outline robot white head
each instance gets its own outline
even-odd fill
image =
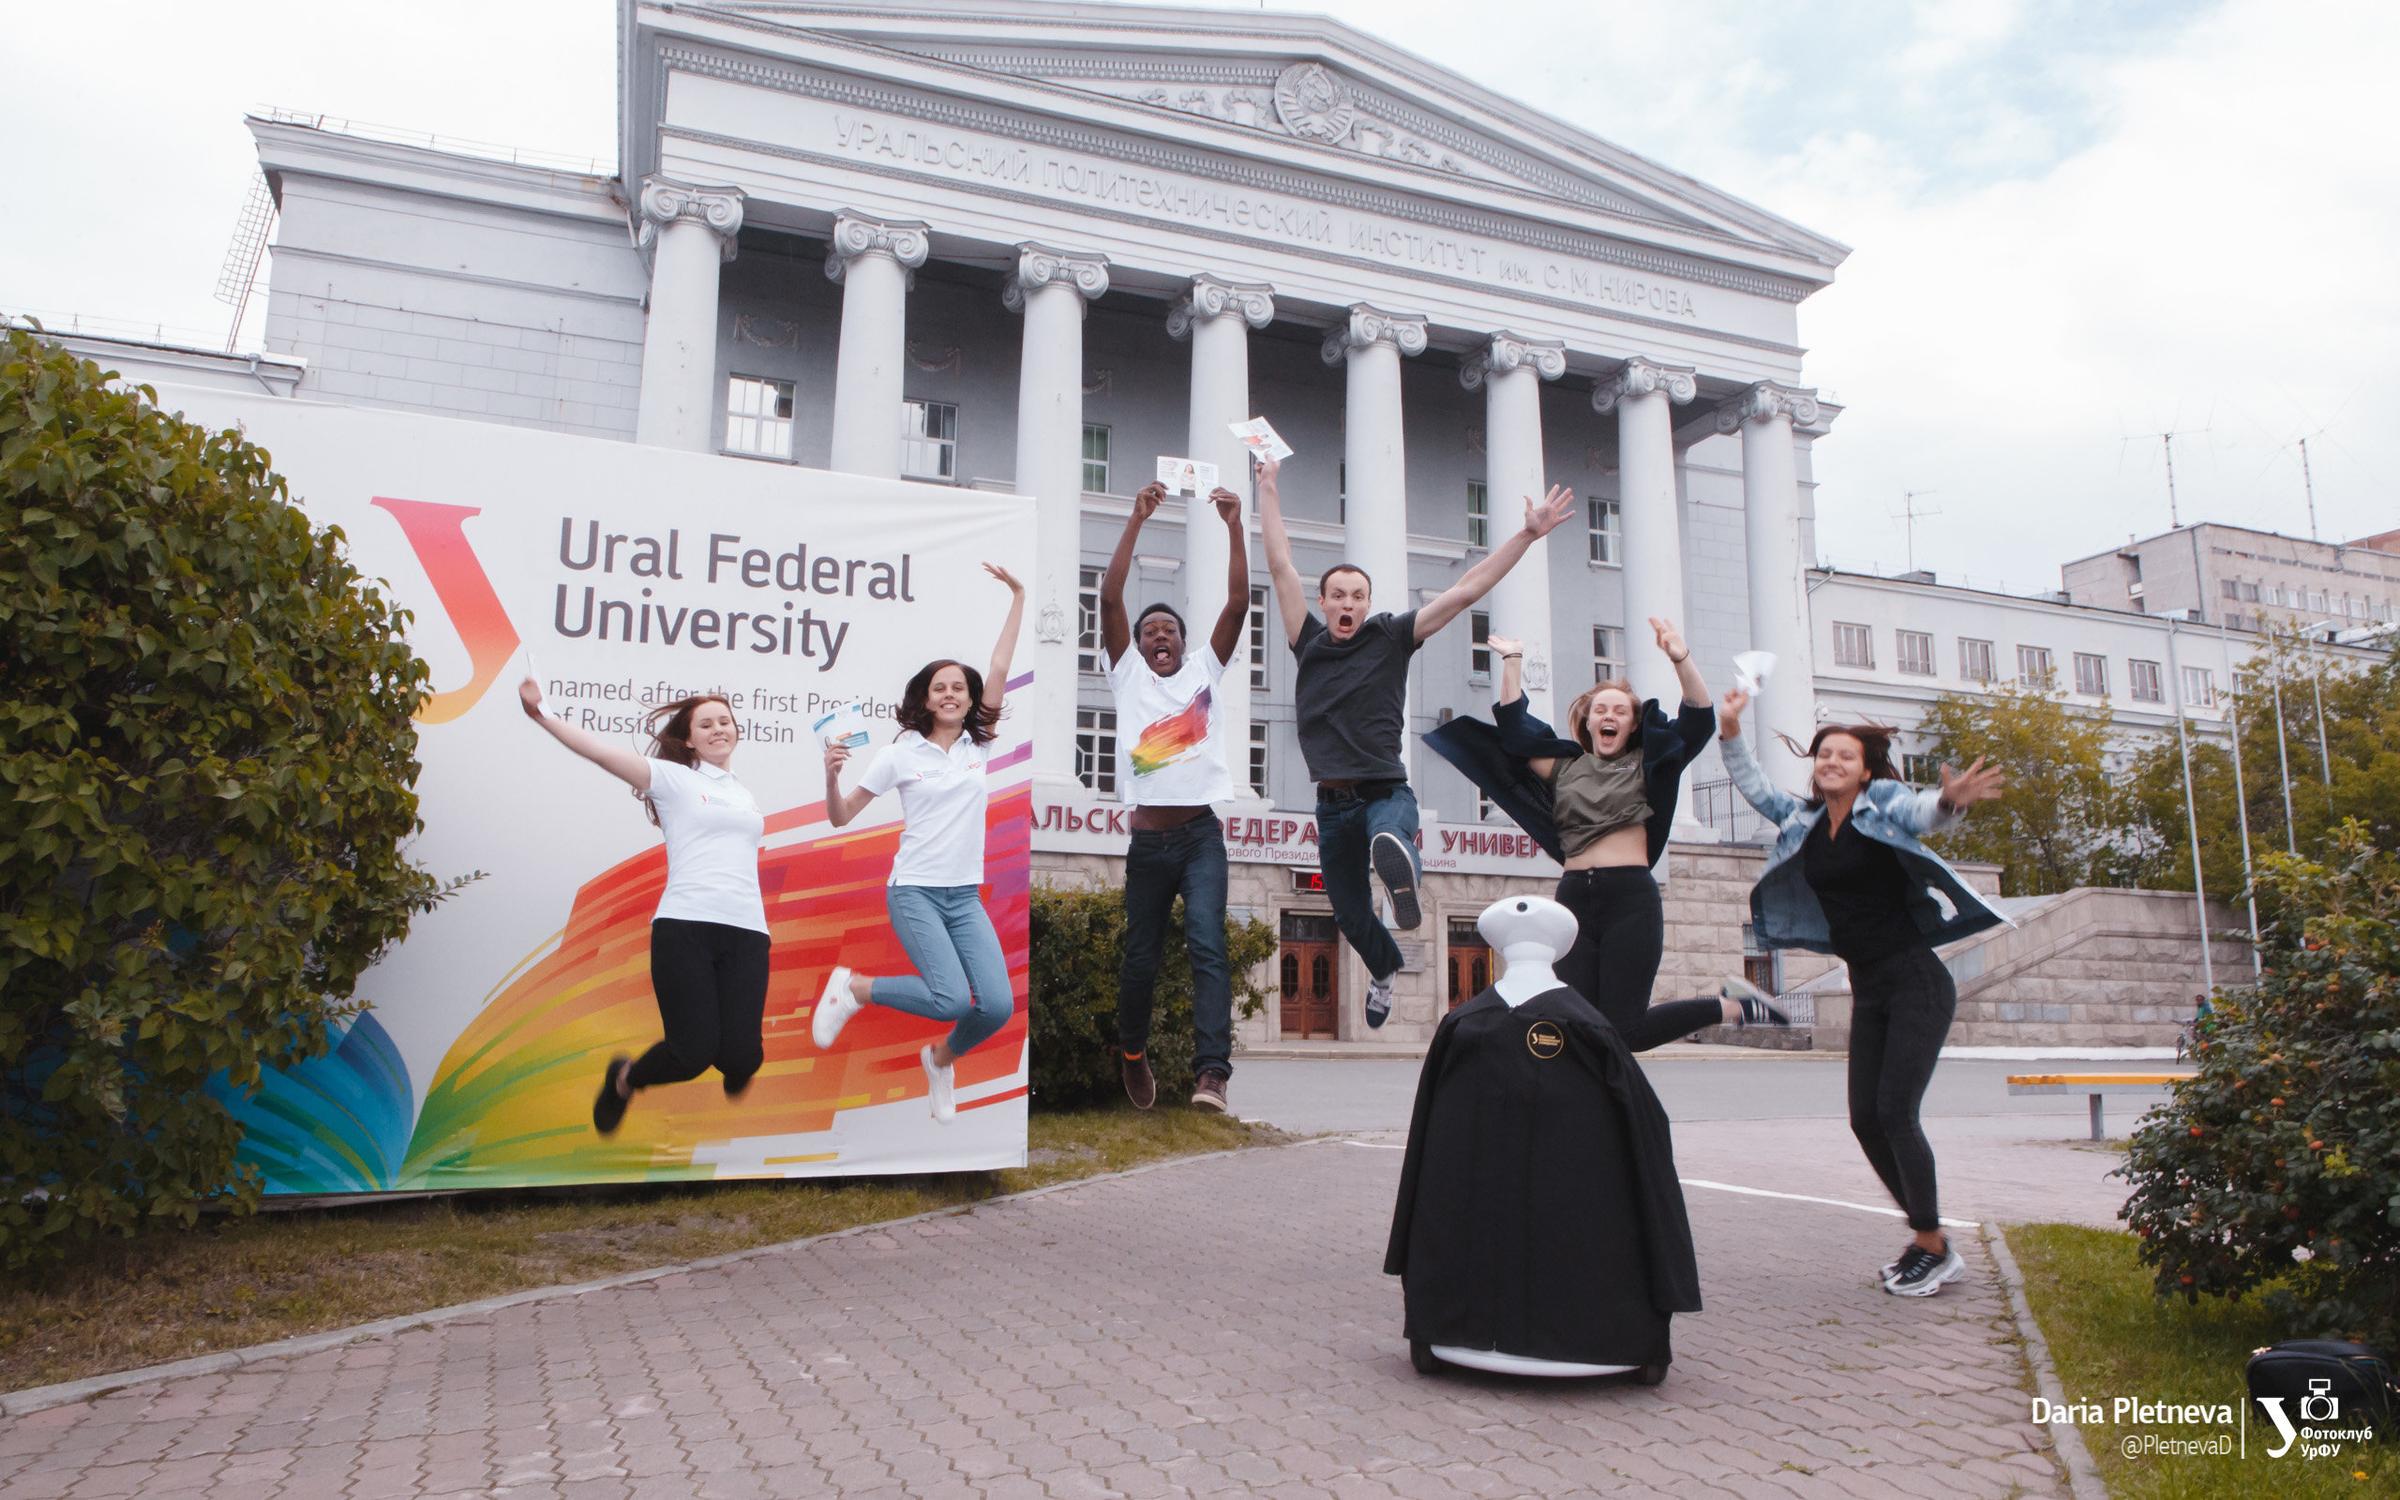
[[[1478,930],[1501,958],[1502,974],[1493,987],[1512,1008],[1559,985],[1553,967],[1557,958],[1571,949],[1579,929],[1574,915],[1560,903],[1536,896],[1513,896],[1489,905],[1478,919]]]

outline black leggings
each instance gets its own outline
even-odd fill
[[[768,985],[770,943],[766,933],[717,923],[661,917],[651,927],[651,977],[666,1036],[630,1065],[626,1082],[635,1089],[690,1080],[714,1065],[730,1091],[739,1091],[763,1063],[763,1013]]]
[[[1585,998],[1617,1029],[1630,1052],[1643,1052],[1723,1021],[1722,1003],[1714,999],[1677,1000],[1653,1006],[1649,998],[1664,951],[1663,903],[1655,879],[1646,867],[1628,866],[1566,871],[1556,889],[1554,898],[1578,918],[1577,942],[1557,967],[1561,979]]]
[[[1935,1163],[1920,1121],[1920,1107],[1956,1009],[1956,990],[1949,972],[1928,947],[1910,946],[1850,968],[1853,1011],[1848,1067],[1848,1101],[1852,1129],[1874,1169],[1905,1214],[1912,1230],[1931,1231],[1939,1227]]]

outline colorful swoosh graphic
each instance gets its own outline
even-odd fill
[[[414,718],[427,726],[446,722],[467,712],[486,692],[518,648],[520,638],[464,532],[464,521],[482,512],[478,507],[376,496],[371,503],[393,515],[416,554],[441,605],[468,652],[471,674],[467,685],[429,695]]]
[[[1194,754],[1206,739],[1213,690],[1204,686],[1186,708],[1145,727],[1130,753],[1132,768],[1137,776],[1147,775]]]

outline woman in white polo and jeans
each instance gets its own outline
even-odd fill
[[[616,1132],[637,1089],[693,1079],[712,1066],[719,1070],[727,1097],[739,1097],[763,1062],[763,1012],[768,986],[769,939],[758,868],[765,819],[755,799],[729,769],[739,732],[728,700],[713,693],[682,698],[650,710],[651,741],[647,755],[543,713],[538,681],[528,675],[519,688],[524,711],[566,747],[630,785],[666,838],[667,881],[651,925],[650,968],[665,1035],[637,1060],[621,1054],[610,1059],[591,1114],[595,1128],[603,1137]]]
[[[1024,604],[1024,586],[1005,570],[987,563],[984,570],[1011,589],[1011,606],[984,674],[950,658],[929,662],[908,681],[897,714],[903,732],[872,759],[857,788],[844,793],[839,784],[849,748],[829,741],[825,753],[827,818],[836,828],[848,824],[877,796],[897,790],[905,823],[886,893],[892,925],[917,972],[868,978],[839,965],[831,972],[812,1016],[812,1037],[818,1049],[830,1049],[849,1019],[868,1001],[953,1025],[948,1035],[920,1050],[932,1114],[943,1122],[955,1116],[953,1068],[956,1059],[996,1033],[1014,1012],[1007,963],[995,929],[980,900],[987,820],[986,751],[995,735]]]

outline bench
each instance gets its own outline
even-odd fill
[[[2105,1138],[2103,1123],[2103,1096],[2110,1094],[2151,1093],[2168,1088],[2177,1081],[2194,1076],[2190,1071],[2137,1073],[2068,1073],[2008,1075],[2007,1082],[2011,1095],[2088,1093],[2091,1139],[2097,1141]]]

